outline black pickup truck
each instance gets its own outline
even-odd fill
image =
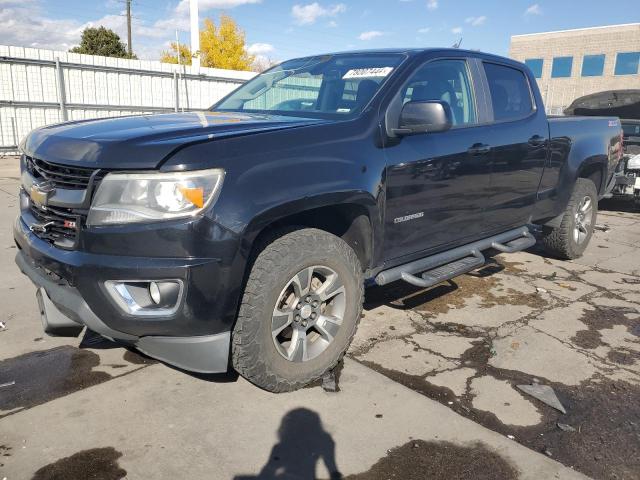
[[[408,49],[329,54],[286,61],[249,81],[206,111],[69,122],[35,130],[22,142],[20,214],[14,225],[18,267],[35,283],[43,324],[47,334],[77,336],[84,327],[181,368],[198,372],[224,372],[230,363],[243,377],[272,392],[302,387],[336,365],[350,344],[361,315],[364,286],[402,281],[425,288],[484,265],[486,249],[511,252],[528,248],[536,242],[528,227],[536,224],[544,244],[554,256],[571,259],[581,255],[593,234],[598,198],[606,193],[621,155],[621,127],[617,118],[547,118],[535,80],[525,65],[502,57],[455,49]]]

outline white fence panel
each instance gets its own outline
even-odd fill
[[[205,109],[256,74],[250,72],[172,65],[151,61],[130,60],[78,54],[67,52],[0,45],[0,152],[15,152],[20,140],[34,128],[64,121],[170,111]]]

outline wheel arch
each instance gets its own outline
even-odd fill
[[[345,241],[355,252],[364,270],[370,269],[374,261],[375,232],[379,230],[380,221],[377,211],[376,203],[370,195],[352,195],[339,201],[334,198],[328,198],[304,199],[302,206],[298,201],[276,207],[262,214],[251,222],[246,230],[243,243],[251,252],[250,258],[255,256],[256,252],[275,237],[285,232],[300,228],[317,228],[335,235]]]
[[[595,159],[590,162],[584,162],[580,167],[577,173],[577,178],[583,178],[591,180],[595,185],[599,196],[603,192],[606,187],[605,181],[607,164],[599,159]]]

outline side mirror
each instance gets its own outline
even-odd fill
[[[394,133],[401,136],[432,132],[442,132],[450,129],[453,124],[452,119],[453,117],[451,109],[447,102],[435,101],[410,101],[403,106],[400,116],[399,127],[394,129]]]

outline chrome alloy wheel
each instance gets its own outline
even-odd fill
[[[280,294],[272,315],[272,336],[275,347],[281,356],[292,362],[304,362],[315,358],[328,348],[337,334],[342,324],[346,308],[346,294],[344,285],[339,276],[333,269],[323,266],[312,266],[299,271],[287,284]]]
[[[575,215],[575,224],[573,233],[575,242],[578,244],[582,244],[586,240],[589,235],[591,227],[593,214],[593,206],[591,196],[585,196],[580,203]]]

